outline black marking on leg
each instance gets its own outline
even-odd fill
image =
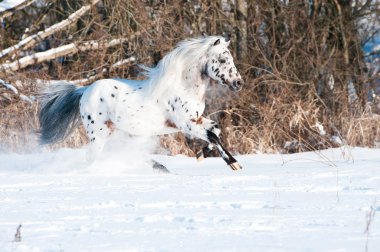
[[[87,120],[91,120],[91,116],[89,114],[87,118],[89,119]]]
[[[111,95],[114,99],[115,95],[115,94],[111,94]]]
[[[202,150],[204,158],[210,157],[211,155],[212,149],[211,149],[207,146],[202,149]]]
[[[227,164],[228,165],[232,167],[230,168],[233,168],[233,164],[238,163],[236,159],[222,146],[220,139],[216,134],[209,130],[207,130],[207,137],[210,142],[211,143],[215,144],[216,147],[218,151],[223,159]],[[239,165],[240,169],[242,168]]]
[[[204,159],[204,155],[202,150],[200,150],[200,151],[196,153],[196,159],[199,161]]]
[[[213,149],[211,149],[207,146],[203,148],[198,152],[196,154],[197,161],[198,159],[199,161],[203,159],[211,156],[212,150]]]

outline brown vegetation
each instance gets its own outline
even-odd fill
[[[225,0],[158,1],[122,0],[84,1],[56,0],[45,6],[39,6],[34,3],[4,18],[4,26],[0,30],[0,51],[20,42],[22,36],[27,37],[61,22],[87,4],[92,5],[79,19],[37,41],[34,50],[22,47],[0,58],[0,78],[12,84],[20,91],[31,96],[37,91],[37,79],[76,80],[85,85],[96,79],[114,77],[135,79],[140,78],[138,64],[154,65],[180,40],[202,34],[230,34],[232,40],[231,47],[236,63],[246,83],[240,94],[232,94],[214,85],[210,87],[205,115],[221,123],[223,141],[233,153],[279,152],[294,152],[321,149],[341,145],[335,140],[338,136],[344,144],[374,147],[380,143],[380,122],[376,100],[369,104],[367,97],[375,82],[368,74],[361,45],[371,34],[359,36],[358,22],[363,16],[378,13],[380,6],[374,1],[366,1],[361,5],[353,5],[352,1],[328,0],[309,1]],[[10,150],[17,150],[21,147],[35,148],[37,142],[29,136],[39,128],[36,118],[37,102],[30,104],[11,91],[0,86],[0,147]],[[12,72],[1,67],[8,62],[14,62],[30,54],[70,44],[78,45],[91,41],[105,42],[114,39],[126,39],[113,47],[101,47],[97,50],[83,51],[78,50],[30,65]],[[162,137],[162,145],[174,154],[181,153],[193,156],[202,143],[188,140],[181,134]],[[59,146],[81,146],[87,141],[83,133],[80,130]],[[136,58],[118,66],[114,64],[132,56]]]

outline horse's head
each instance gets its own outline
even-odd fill
[[[244,83],[243,79],[242,79],[240,74],[237,70],[236,66],[234,65],[233,58],[228,48],[230,41],[224,38],[218,38],[211,44],[208,53],[207,62],[205,67],[208,75],[211,79],[218,81],[219,84],[226,86],[228,86],[230,90],[235,91],[240,91]]]

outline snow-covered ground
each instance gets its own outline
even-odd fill
[[[94,164],[89,166],[83,160],[85,150],[61,149],[57,151],[31,154],[0,154],[0,251],[191,251],[359,251],[380,251],[380,149],[344,148],[326,150],[321,152],[286,155],[258,155],[236,156],[245,169],[238,172],[231,171],[220,158],[210,158],[198,163],[192,158],[183,157],[155,156],[157,160],[165,164],[172,174],[161,174],[152,172],[138,155],[106,154]],[[16,228],[21,224],[19,241],[15,241]]]

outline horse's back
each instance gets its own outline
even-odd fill
[[[109,79],[107,80],[112,80],[112,82],[117,82],[117,83],[126,85],[132,88],[137,88],[146,86],[145,85],[145,81],[143,80],[134,80],[126,79],[116,78],[112,78],[114,79]]]
[[[178,131],[166,125],[166,116],[164,107],[156,100],[150,99],[149,95],[146,95],[149,91],[142,81],[137,81],[122,79],[103,79],[95,82],[86,89],[81,100],[80,110],[84,125],[88,127],[87,131],[92,133],[94,125],[101,129],[103,124],[109,125],[111,122],[117,128],[125,131],[133,135],[154,135],[165,134]]]

